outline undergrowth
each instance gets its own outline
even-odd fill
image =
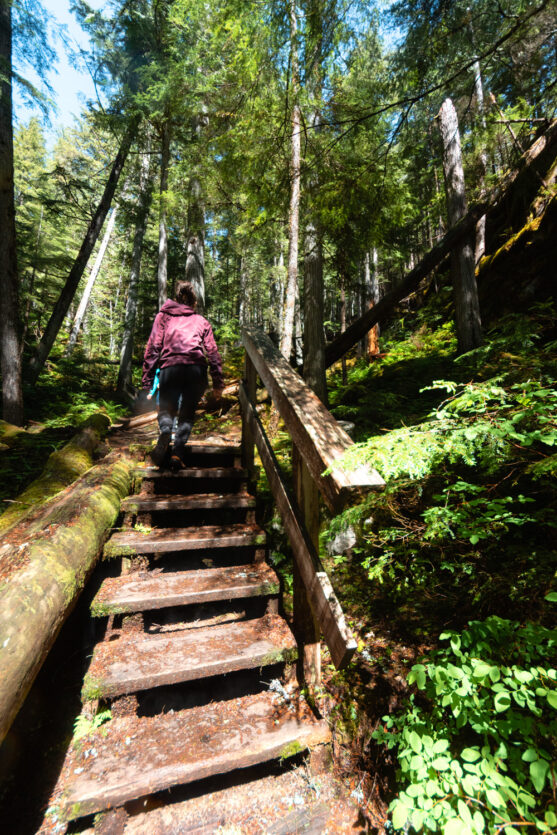
[[[393,826],[454,833],[501,832],[512,835],[528,825],[547,832],[557,826],[555,806],[556,714],[556,665],[555,605],[550,602],[556,569],[557,441],[557,319],[550,305],[542,303],[526,314],[501,318],[481,348],[455,359],[453,330],[448,325],[429,326],[419,319],[412,333],[389,347],[386,358],[369,366],[358,362],[350,371],[346,389],[334,374],[331,401],[335,415],[355,421],[357,443],[341,462],[348,468],[367,462],[382,474],[387,487],[331,520],[323,533],[343,605],[362,630],[383,617],[395,639],[425,650],[424,658],[406,675],[405,689],[373,738],[396,753],[397,795],[390,806]],[[357,540],[350,552],[334,554],[335,536],[350,526]],[[359,647],[377,673],[372,641]],[[349,675],[336,677],[349,688]]]

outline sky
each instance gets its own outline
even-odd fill
[[[57,37],[55,47],[58,58],[56,65],[49,73],[49,81],[54,91],[54,100],[55,108],[51,108],[50,123],[44,122],[44,129],[48,145],[52,146],[60,130],[65,127],[71,127],[81,112],[86,100],[96,97],[94,85],[88,71],[79,67],[79,63],[74,57],[70,57],[62,41]],[[66,39],[75,50],[80,47],[88,49],[89,39],[70,12],[70,0],[41,0],[42,7],[53,16],[54,22],[66,26]],[[14,112],[17,122],[26,122],[33,115],[43,118],[38,106],[31,106],[24,101],[16,85],[14,91]],[[17,69],[32,82],[37,82],[37,77],[27,65]],[[106,0],[88,0],[90,6],[96,9],[102,8]]]

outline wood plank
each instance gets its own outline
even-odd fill
[[[266,335],[254,328],[243,328],[242,341],[257,371],[280,413],[292,438],[329,508],[334,512],[338,512],[349,498],[356,492],[366,489],[378,490],[384,488],[384,481],[374,469],[365,464],[353,471],[344,470],[338,463],[338,458],[354,443],[315,394],[291,367]],[[327,470],[331,470],[327,476],[322,474]]]
[[[128,717],[111,721],[69,749],[58,784],[50,804],[61,807],[63,818],[69,820],[121,805],[128,801],[179,785],[244,768],[273,759],[290,757],[306,749],[330,741],[330,732],[326,723],[315,719],[303,699],[299,696],[292,711],[284,708],[273,694],[267,692],[151,718]]]
[[[259,454],[267,475],[273,496],[282,518],[315,620],[319,624],[335,665],[339,670],[347,664],[357,648],[357,644],[352,634],[346,625],[343,613],[327,575],[296,508],[281,477],[278,463],[254,408],[241,385],[240,396],[244,418],[250,422]]]
[[[246,469],[242,467],[211,467],[205,468],[197,467],[187,468],[174,472],[167,470],[160,470],[155,467],[145,467],[135,469],[135,476],[150,480],[171,479],[247,479],[248,474]]]
[[[280,616],[267,614],[262,618],[160,634],[131,633],[123,634],[117,641],[107,641],[97,644],[82,688],[82,700],[86,702],[94,698],[110,698],[151,688],[199,679],[246,669],[253,669],[295,659],[297,655],[296,642],[286,622]]]
[[[145,496],[138,494],[128,497],[121,502],[121,511],[135,513],[141,512],[210,509],[232,509],[253,508],[257,505],[255,497],[246,493],[218,494],[212,493],[187,495],[173,494],[161,494]]]
[[[256,525],[236,524],[234,525],[217,525],[183,528],[167,528],[155,529],[147,533],[131,530],[125,530],[112,535],[104,547],[104,557],[109,558],[137,554],[160,553],[216,548],[241,547],[255,545],[264,545],[266,541],[266,533]]]
[[[279,594],[279,581],[274,571],[265,563],[252,563],[248,565],[169,573],[139,572],[106,579],[102,584],[91,605],[92,616],[127,613],[209,602]]]
[[[200,455],[204,454],[211,455],[224,455],[237,456],[241,454],[241,446],[233,444],[222,444],[196,443],[188,443],[186,446],[186,458],[188,454],[195,455]]]

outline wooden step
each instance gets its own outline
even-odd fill
[[[329,741],[330,733],[326,723],[315,719],[301,697],[291,709],[280,702],[275,695],[267,692],[151,718],[127,717],[111,721],[69,749],[58,785],[49,805],[59,807],[64,819],[71,820],[109,808],[120,806],[128,801],[176,786],[255,765],[276,758],[286,759],[308,748]]]
[[[245,493],[220,494],[214,493],[188,495],[170,494],[144,495],[140,494],[127,497],[122,501],[121,506],[122,511],[131,513],[163,511],[230,509],[254,508],[256,504],[255,497]]]
[[[103,582],[91,605],[91,614],[95,617],[126,614],[132,612],[145,612],[155,609],[164,609],[170,606],[188,606],[193,603],[210,603],[220,600],[232,600],[278,594],[280,589],[277,575],[265,562],[221,568],[209,568],[198,571],[183,571],[169,572],[139,571],[117,577],[110,577]]]
[[[199,455],[203,454],[212,455],[220,455],[241,456],[241,445],[226,444],[190,443],[186,444],[186,459],[188,455]]]
[[[145,533],[133,530],[127,530],[114,534],[104,546],[104,557],[109,558],[138,554],[161,553],[208,549],[253,546],[263,546],[266,541],[266,533],[256,525],[234,524],[232,525],[217,525],[183,528],[159,528]]]
[[[128,613],[201,603],[279,594],[279,582],[275,572],[264,562],[247,565],[170,573],[138,572],[104,580],[91,605],[92,616]]]
[[[83,702],[98,698],[108,698],[165,685],[194,680],[245,669],[251,669],[291,660],[297,657],[296,642],[286,622],[278,615],[268,614],[259,619],[228,623],[215,626],[185,629],[176,632],[159,634],[128,633],[113,641],[102,642],[96,646],[82,690]]]
[[[173,472],[169,470],[160,470],[155,467],[144,467],[135,469],[135,475],[144,479],[152,480],[171,479],[177,480],[194,479],[247,479],[248,475],[247,469],[242,467],[194,467],[186,468]]]

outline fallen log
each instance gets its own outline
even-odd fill
[[[4,543],[0,555],[0,743],[4,739],[59,631],[75,603],[97,561],[107,534],[119,514],[121,499],[130,492],[135,460],[111,455],[92,468],[74,484],[50,502],[42,515],[27,529],[28,539],[17,546],[12,543]]]
[[[532,175],[539,177],[538,163],[544,153],[554,157],[557,144],[557,120],[554,120],[546,131],[530,147],[521,157],[517,167],[505,177],[499,186],[492,190],[484,200],[472,206],[464,217],[431,249],[411,272],[389,293],[384,296],[373,308],[369,309],[326,347],[325,362],[327,368],[338,360],[358,342],[362,339],[369,329],[386,318],[396,304],[416,289],[422,281],[475,226],[480,217],[485,214],[489,215],[504,203],[512,203],[514,192],[522,190],[524,178]]]
[[[11,528],[90,469],[93,464],[92,454],[110,426],[110,419],[104,413],[97,413],[87,420],[77,435],[59,450],[51,454],[41,475],[30,484],[0,515],[0,535],[4,535]]]

